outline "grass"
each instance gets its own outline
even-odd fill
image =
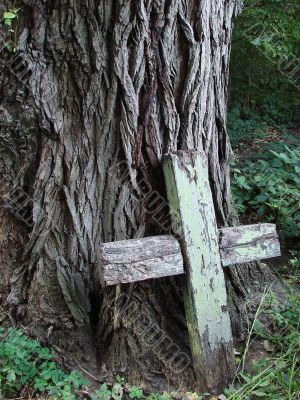
[[[266,300],[271,292],[270,287],[263,295],[262,300],[258,308],[253,322],[250,329],[243,356],[239,366],[239,372],[236,377],[234,385],[231,389],[226,390],[225,394],[228,400],[261,399],[280,400],[284,399],[289,400],[293,400],[300,399],[300,301],[299,296],[293,293],[287,295],[286,303],[282,304],[272,305]],[[263,340],[269,352],[267,356],[263,359],[252,363],[251,371],[245,372],[245,362],[251,342],[258,339]],[[260,315],[263,313],[268,316],[270,321],[268,326],[263,326],[260,322]]]

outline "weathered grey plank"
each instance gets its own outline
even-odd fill
[[[184,273],[183,266],[183,262],[179,242],[174,238],[170,236],[157,236],[140,239],[135,239],[101,244],[99,257],[98,270],[100,282],[104,286],[114,285],[120,283],[126,283],[145,280],[145,279],[158,278],[180,274]]]
[[[100,280],[103,286],[115,285],[116,284],[133,282],[148,279],[183,274],[184,272],[183,260],[179,243],[174,237],[166,235],[150,237],[139,239],[134,239],[101,244],[99,254],[98,271]],[[276,230],[276,226],[272,224],[259,224],[219,229],[219,243],[222,266],[225,267],[235,264],[275,257],[280,256],[280,246]],[[172,256],[173,256],[174,265],[171,264]]]
[[[225,248],[251,243],[258,239],[266,238],[271,237],[278,237],[275,224],[267,223],[260,224],[256,224],[239,226],[234,227],[222,228],[219,233],[220,237],[220,247]]]
[[[280,245],[276,230],[276,225],[266,223],[264,224],[251,225],[226,228],[220,229],[220,251],[223,268],[224,267],[239,263],[243,263],[258,260],[281,256]]]
[[[215,392],[223,389],[233,377],[235,373],[235,363],[232,337],[224,276],[222,268],[218,243],[218,236],[212,196],[209,185],[207,160],[204,154],[190,151],[173,153],[167,156],[164,161],[163,166],[172,220],[177,233],[181,238],[182,249],[185,261],[186,279],[186,286],[184,296],[186,315],[195,372],[199,386],[204,390]]]
[[[148,279],[160,278],[170,276],[182,274],[183,270],[183,265],[181,253],[177,253],[158,258],[149,259],[144,261],[126,264],[107,264],[104,277],[102,274],[102,285],[105,286],[115,285],[117,280],[118,283],[127,283],[140,281]]]

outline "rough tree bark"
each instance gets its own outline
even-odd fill
[[[21,2],[18,21],[19,54],[32,71],[28,91],[6,65],[1,65],[1,172],[7,194],[11,193],[13,187],[21,187],[31,198],[32,226],[27,226],[9,211],[11,196],[5,197],[1,219],[4,232],[1,237],[3,270],[7,271],[5,285],[1,287],[3,300],[9,290],[8,302],[13,311],[11,315],[31,332],[52,346],[64,356],[66,366],[80,365],[98,377],[120,373],[130,381],[157,388],[165,388],[167,384],[191,388],[196,386],[191,365],[180,374],[174,372],[165,359],[144,344],[143,340],[119,312],[121,292],[140,304],[153,323],[169,336],[182,352],[190,353],[182,297],[180,277],[110,288],[102,292],[92,274],[99,243],[165,233],[148,210],[153,206],[139,200],[150,187],[165,198],[163,175],[160,162],[163,154],[177,149],[202,149],[208,154],[211,183],[219,226],[228,226],[233,218],[230,197],[229,166],[231,150],[226,131],[226,105],[229,58],[233,19],[241,9],[240,0],[62,0],[27,0]],[[233,329],[238,336],[243,333],[243,307],[250,270],[244,266],[226,271]],[[252,268],[251,274],[259,274],[259,268]],[[10,254],[6,242],[15,250]],[[1,11],[12,5],[7,1]],[[9,286],[7,279],[12,274]]]

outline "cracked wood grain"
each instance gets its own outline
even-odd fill
[[[136,282],[152,278],[158,278],[182,274],[182,259],[179,242],[176,239],[168,236],[157,236],[148,238],[129,240],[102,244],[99,251],[99,259],[97,263],[97,272],[101,283],[103,287],[122,283]]]

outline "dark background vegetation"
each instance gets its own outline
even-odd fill
[[[228,124],[228,130],[235,153],[235,160],[233,164],[233,192],[240,215],[251,214],[250,218],[275,222],[278,226],[283,243],[288,247],[298,247],[300,228],[299,192],[300,184],[299,144],[300,134],[300,18],[300,5],[296,2],[271,0],[261,1],[246,0],[243,14],[238,18],[235,28],[232,49],[230,77]]]

